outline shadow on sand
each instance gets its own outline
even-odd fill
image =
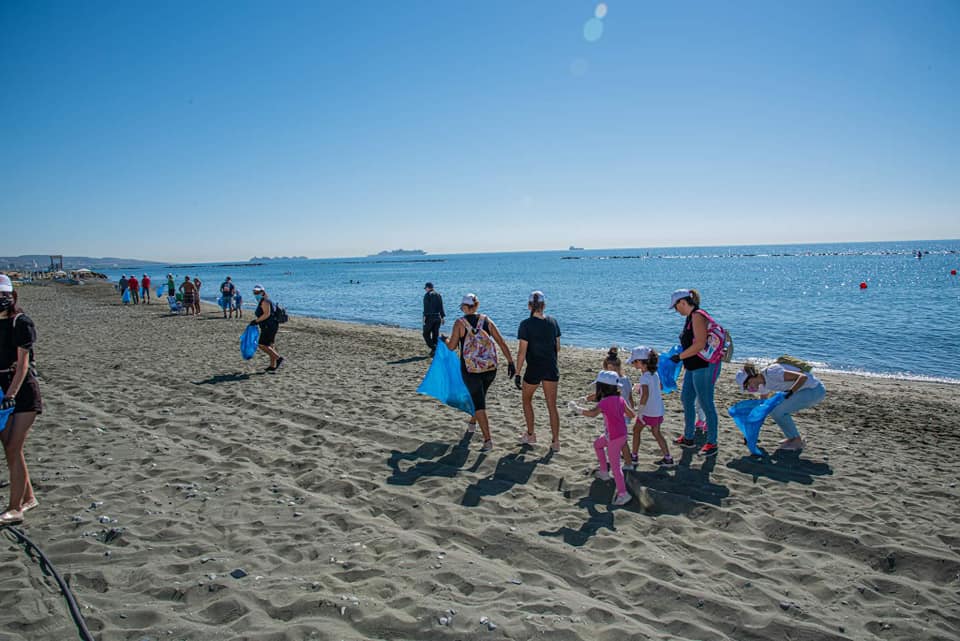
[[[469,455],[469,446],[473,433],[465,433],[463,437],[456,443],[452,445],[440,442],[430,442],[420,445],[416,450],[409,452],[392,451],[387,463],[393,471],[392,475],[387,479],[387,484],[400,485],[413,485],[419,478],[427,476],[452,478],[457,475],[463,467]],[[405,471],[400,468],[400,461],[419,461]],[[481,454],[472,469],[477,467],[486,455]]]
[[[755,483],[759,477],[765,477],[783,483],[795,482],[806,485],[812,484],[815,476],[825,476],[832,475],[833,471],[828,464],[821,462],[816,462],[801,458],[802,452],[778,450],[771,454],[764,452],[762,456],[745,455],[739,459],[729,462],[727,467],[752,476]]]

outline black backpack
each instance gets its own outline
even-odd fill
[[[288,322],[289,318],[288,313],[282,305],[275,303],[273,307],[273,311],[272,316],[275,321],[279,324],[283,324]]]

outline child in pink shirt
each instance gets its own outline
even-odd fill
[[[620,376],[616,371],[604,370],[599,372],[595,381],[597,404],[595,408],[580,410],[583,416],[594,417],[602,413],[604,418],[605,433],[594,441],[594,446],[599,465],[597,478],[608,481],[611,477],[610,468],[612,468],[617,494],[613,501],[613,505],[624,505],[632,499],[626,488],[622,469],[619,463],[620,452],[627,440],[626,418],[634,419],[636,415],[622,397],[619,382]]]

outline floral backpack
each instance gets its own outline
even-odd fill
[[[478,319],[476,327],[471,327],[468,321],[464,320],[466,331],[461,353],[468,373],[482,373],[496,369],[498,364],[496,346],[490,334],[484,328],[488,318],[481,314]]]
[[[728,332],[706,312],[698,308],[696,312],[702,315],[707,320],[707,337],[705,347],[699,352],[698,356],[709,363],[717,363],[721,361],[729,362],[733,355],[733,342]]]

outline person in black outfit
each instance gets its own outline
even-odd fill
[[[430,351],[430,356],[434,355],[438,342],[440,326],[444,323],[445,317],[442,298],[440,294],[434,290],[432,282],[427,282],[424,287],[425,291],[423,299],[423,337]]]
[[[36,340],[36,332],[34,324],[17,305],[17,295],[14,291],[11,280],[5,275],[0,275],[0,393],[0,410],[13,410],[7,421],[5,428],[0,434],[8,467],[10,481],[9,488],[10,496],[7,508],[0,516],[0,526],[22,522],[24,513],[38,505],[31,482],[24,455],[24,445],[29,431],[43,408],[34,366],[33,346]]]
[[[259,325],[261,330],[258,342],[258,349],[268,355],[270,359],[270,365],[266,369],[269,373],[277,370],[284,364],[285,358],[280,356],[275,347],[275,341],[279,328],[279,324],[274,314],[275,309],[273,304],[264,288],[259,284],[254,286],[253,293],[257,303],[254,319],[250,321],[249,325]]]
[[[521,322],[518,331],[519,346],[517,360],[517,372],[522,371],[525,363],[527,367],[522,379],[518,373],[515,377],[515,384],[522,392],[522,404],[526,427],[526,432],[521,438],[521,444],[528,445],[536,443],[532,398],[537,388],[542,385],[552,433],[552,451],[559,451],[559,415],[556,404],[559,378],[558,357],[561,333],[558,323],[554,318],[544,315],[545,299],[542,291],[534,291],[529,295],[528,306],[531,316]]]

